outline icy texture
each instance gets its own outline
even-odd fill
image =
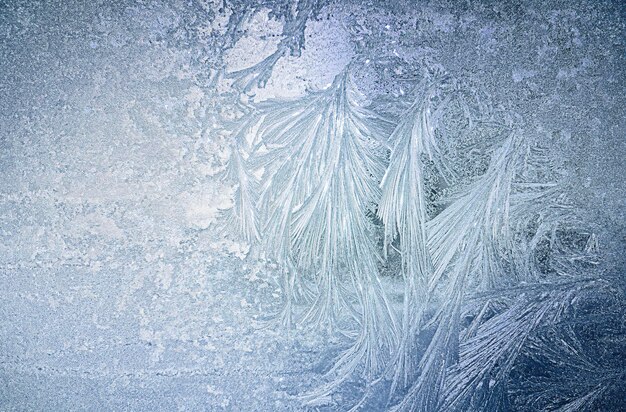
[[[623,410],[626,398],[625,191],[626,130],[624,12],[620,1],[436,2],[431,3],[294,0],[32,2],[0,3],[0,410],[179,410],[614,411]]]
[[[382,360],[393,344],[395,321],[379,280],[377,265],[380,257],[374,240],[370,209],[380,198],[378,183],[384,169],[381,144],[385,121],[360,106],[359,97],[350,82],[349,75],[346,71],[339,75],[329,88],[297,101],[268,101],[258,106],[262,120],[256,133],[265,154],[259,155],[258,166],[262,168],[264,182],[259,202],[264,217],[263,226],[264,250],[285,269],[284,292],[287,303],[282,316],[285,324],[291,324],[292,301],[297,299],[295,287],[310,289],[309,307],[302,316],[302,322],[334,328],[340,311],[350,311],[361,325],[359,335],[353,348],[345,353],[334,368],[343,380],[343,368],[352,371],[362,360],[367,375],[379,373]],[[312,277],[314,285],[308,285],[308,278]],[[359,307],[354,307],[353,299],[357,301]]]

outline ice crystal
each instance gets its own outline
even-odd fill
[[[624,410],[626,374],[624,164],[624,18],[620,1],[453,2],[284,0],[84,1],[42,2],[16,0],[0,3],[0,366],[0,410],[236,410],[553,411]]]

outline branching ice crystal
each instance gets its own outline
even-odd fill
[[[374,397],[389,396],[387,407],[399,411],[467,410],[498,410],[508,408],[508,378],[530,340],[546,325],[557,325],[578,290],[594,282],[596,278],[577,275],[581,264],[593,264],[598,241],[581,227],[563,195],[561,177],[553,168],[548,154],[511,121],[499,125],[500,144],[483,148],[491,161],[483,174],[465,181],[455,174],[451,158],[440,148],[453,138],[441,130],[445,108],[457,103],[470,128],[477,128],[465,99],[458,92],[459,82],[427,80],[418,87],[415,100],[392,129],[392,123],[361,106],[363,99],[352,84],[349,66],[328,88],[295,100],[271,100],[253,106],[236,135],[229,173],[237,183],[235,211],[243,237],[259,244],[268,257],[278,262],[283,273],[284,308],[279,318],[286,327],[295,322],[342,332],[354,338],[352,346],[338,358],[327,375],[327,382],[302,397],[311,406],[318,405],[361,372],[369,386],[353,409],[361,409]],[[401,309],[391,304],[380,281],[379,263],[393,259],[390,249],[399,251],[399,275],[404,281]],[[451,190],[441,201],[446,206],[429,220],[426,174],[435,172]],[[255,129],[247,160],[242,156],[243,135]],[[382,223],[382,251],[376,241],[375,215]],[[345,326],[346,313],[358,327],[355,336]],[[549,241],[551,261],[537,257]],[[245,168],[256,170],[262,179],[258,182]],[[586,239],[583,245],[569,240],[572,236]],[[578,403],[582,404],[598,394],[594,391]]]

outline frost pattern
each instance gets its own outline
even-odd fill
[[[440,147],[451,143],[443,131],[444,111],[456,103],[471,130],[473,118],[467,103],[444,78],[421,82],[415,100],[386,139],[389,122],[360,106],[346,69],[328,89],[295,101],[269,101],[255,106],[253,118],[259,118],[255,150],[258,154],[254,167],[264,171],[258,207],[264,217],[262,243],[267,253],[283,267],[285,306],[281,318],[284,325],[290,325],[296,302],[307,306],[298,322],[335,329],[341,313],[351,313],[359,328],[352,347],[337,359],[327,382],[303,398],[315,406],[348,382],[361,367],[370,387],[353,409],[363,408],[381,390],[400,400],[391,409],[399,411],[430,410],[499,410],[508,408],[507,382],[515,363],[539,328],[557,324],[577,289],[590,280],[576,280],[579,262],[594,262],[595,238],[574,224],[577,220],[566,204],[548,155],[509,120],[499,124],[500,134],[509,134],[494,148],[483,148],[491,159],[485,172],[464,185]],[[391,307],[380,283],[377,264],[381,260],[375,241],[374,205],[383,226],[383,257],[390,260],[389,248],[399,250],[400,275],[404,282],[401,311]],[[440,176],[439,187],[451,187],[443,209],[429,220],[426,172]],[[548,268],[539,268],[535,257],[548,237],[553,251],[558,250]],[[559,239],[564,233],[589,237],[581,251]],[[593,392],[568,406],[584,405],[598,395]],[[520,297],[494,294],[512,288],[522,293]],[[389,159],[385,164],[382,149],[389,146]],[[389,379],[390,387],[381,384]]]
[[[1,150],[0,209],[0,409],[266,410],[525,411],[623,410],[626,357],[623,190],[624,20],[619,3],[530,1],[517,5],[479,2],[445,3],[279,0],[60,2],[53,5],[17,0],[0,5]],[[84,397],[78,388],[105,398]]]
[[[259,117],[255,166],[263,171],[259,208],[262,217],[263,249],[284,268],[283,289],[286,304],[281,317],[284,324],[290,325],[293,314],[293,302],[303,299],[308,307],[299,317],[303,323],[332,328],[337,327],[341,312],[350,313],[360,326],[354,346],[342,356],[333,370],[341,381],[362,364],[365,374],[371,377],[379,372],[395,338],[395,317],[380,283],[377,266],[381,259],[373,234],[372,209],[380,197],[379,181],[384,171],[382,143],[387,122],[361,106],[358,93],[351,84],[349,72],[339,74],[328,89],[295,101],[269,101],[257,106],[254,115]]]
[[[332,331],[350,314],[358,329],[351,348],[338,357],[325,383],[302,398],[312,406],[322,404],[361,370],[369,385],[355,410],[388,391],[392,410],[504,410],[509,406],[507,382],[516,362],[539,330],[558,323],[576,292],[593,280],[577,275],[581,262],[595,263],[596,238],[580,227],[567,202],[547,152],[515,126],[515,120],[498,122],[480,120],[491,112],[486,106],[478,105],[478,122],[497,124],[502,142],[482,148],[491,160],[483,174],[463,181],[442,146],[450,146],[452,138],[444,132],[445,111],[456,106],[467,123],[464,139],[479,125],[459,89],[461,83],[437,76],[418,85],[415,101],[402,115],[391,133],[390,122],[363,108],[350,79],[349,67],[325,90],[291,101],[268,101],[255,106],[249,118],[257,122],[252,166],[263,173],[257,210],[262,217],[261,243],[263,250],[283,268],[284,309],[280,317],[283,325],[290,326],[297,307],[305,307],[296,322]],[[404,281],[401,310],[390,304],[378,277],[380,260],[394,261],[390,249],[396,250],[399,257],[399,275]],[[448,187],[448,195],[438,201],[446,206],[429,220],[427,184]],[[548,267],[536,258],[547,240],[554,255]],[[570,245],[560,237],[588,237],[582,248]],[[568,406],[585,405],[599,394],[593,392]],[[375,241],[375,234],[382,230],[382,256]],[[388,162],[384,162],[384,148],[389,148]],[[382,229],[375,223],[374,214],[380,218]],[[439,182],[425,175],[440,176]]]

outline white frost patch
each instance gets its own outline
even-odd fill
[[[232,199],[229,193],[220,192],[211,194],[207,193],[193,194],[186,193],[181,196],[181,202],[184,206],[186,219],[188,226],[198,229],[206,229],[216,221],[219,210],[227,209],[232,207]]]
[[[300,57],[284,56],[276,64],[266,86],[262,89],[255,89],[254,101],[258,102],[276,97],[285,98],[295,98],[304,96],[309,89],[317,90],[326,88],[347,65],[353,57],[354,51],[350,42],[350,38],[345,26],[341,24],[342,17],[334,19],[317,21],[313,20],[308,20],[305,32],[305,44]]]
[[[157,282],[160,287],[164,289],[169,289],[172,283],[173,277],[174,269],[173,265],[169,264],[161,264],[158,269],[157,276]]]
[[[280,40],[280,36],[275,35],[282,32],[282,23],[269,17],[270,9],[262,9],[242,28],[247,34],[237,41],[234,47],[225,53],[225,60],[228,72],[238,71],[257,64],[277,50],[277,46]]]
[[[560,80],[570,79],[576,77],[581,69],[574,67],[572,68],[560,68],[557,74],[556,78]]]
[[[512,74],[512,78],[515,83],[517,83],[526,79],[534,77],[537,73],[536,71],[516,68],[517,69],[513,69]]]
[[[201,103],[205,95],[203,91],[198,86],[194,86],[189,89],[188,93],[184,97],[187,104],[187,118],[195,118],[195,112],[201,108]]]
[[[211,385],[207,385],[206,390],[207,388],[207,393],[211,395],[215,395],[218,396],[223,394],[223,391],[217,389]]]
[[[74,219],[70,227],[70,233],[80,235],[82,231],[87,231],[91,234],[113,239],[121,239],[125,236],[123,231],[119,228],[114,220],[110,218],[97,213],[91,213],[84,216],[80,216]]]
[[[223,239],[219,241],[211,243],[211,248],[215,250],[223,253],[227,253],[235,256],[242,260],[246,258],[250,250],[250,244],[243,242],[236,242],[232,240],[228,239]]]

